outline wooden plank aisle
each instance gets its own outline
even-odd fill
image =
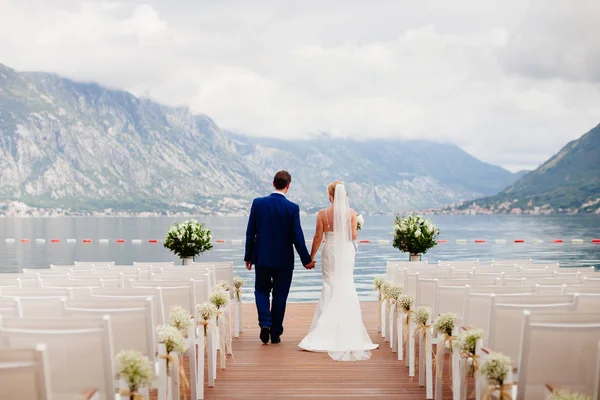
[[[418,385],[418,376],[410,379],[403,361],[398,361],[396,356],[376,331],[377,324],[375,311],[376,303],[362,303],[364,322],[373,341],[380,344],[380,348],[374,351],[371,360],[358,362],[338,362],[331,360],[327,354],[301,351],[297,346],[309,329],[316,303],[293,303],[288,305],[286,313],[285,330],[281,343],[276,345],[263,345],[258,338],[259,332],[254,304],[244,304],[243,311],[244,331],[240,338],[234,339],[233,345],[235,361],[229,358],[226,370],[218,370],[215,388],[204,387],[206,400],[231,399],[341,399],[358,398],[381,399],[425,399],[425,388]],[[444,393],[444,399],[452,398],[448,378]],[[450,365],[446,364],[446,372]]]

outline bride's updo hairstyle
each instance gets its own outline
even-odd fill
[[[328,185],[328,193],[331,200],[332,202],[335,197],[335,192],[337,185],[343,185],[343,182],[341,181],[334,181]]]

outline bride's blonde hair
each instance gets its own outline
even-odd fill
[[[328,185],[328,192],[329,196],[333,199],[335,198],[335,190],[337,186],[337,185],[341,185],[345,184],[341,181],[334,181]]]

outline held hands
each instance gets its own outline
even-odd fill
[[[316,261],[312,260],[314,261],[312,261],[308,264],[304,266],[307,270],[309,270],[314,269],[316,265]]]

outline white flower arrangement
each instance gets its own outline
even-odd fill
[[[237,289],[239,289],[244,286],[245,281],[244,280],[244,279],[238,276],[235,276],[233,279],[234,287]]]
[[[454,313],[446,313],[439,316],[435,321],[433,325],[434,330],[436,333],[445,335],[448,337],[452,336],[452,333],[460,317]]]
[[[217,288],[211,294],[209,298],[209,301],[216,306],[217,310],[223,307],[228,304],[229,300],[229,296],[227,292],[226,292]]]
[[[408,252],[413,255],[420,254],[424,254],[431,248],[438,244],[436,239],[439,234],[439,228],[429,220],[419,215],[411,215],[403,217],[397,216],[394,225],[394,232],[393,247],[398,249],[403,252]]]
[[[244,279],[238,276],[234,276],[233,281],[233,282],[235,289],[236,297],[239,302],[241,302],[241,289],[244,285],[245,282]]]
[[[197,305],[196,308],[197,313],[203,321],[204,331],[205,337],[207,333],[208,323],[212,318],[216,316],[218,312],[217,308],[213,303],[209,302],[205,302]]]
[[[197,312],[204,321],[208,321],[217,315],[217,308],[213,303],[209,302],[205,302],[197,305]]]
[[[386,286],[386,291],[385,296],[395,301],[397,301],[402,294],[403,292],[403,287],[399,285],[390,283],[390,284]]]
[[[398,306],[406,312],[407,311],[411,311],[414,306],[415,298],[413,295],[405,294],[401,294],[398,298],[397,302]]]
[[[479,370],[482,375],[486,377],[489,382],[502,385],[506,379],[510,370],[512,369],[512,363],[511,358],[500,353],[490,353],[483,362]]]
[[[389,295],[389,290],[392,285],[392,283],[388,281],[384,281],[381,285],[381,292],[384,298],[389,298],[388,293]]]
[[[567,391],[558,391],[558,392],[552,395],[551,400],[592,400],[592,397],[584,394],[578,393],[570,393]]]
[[[159,343],[164,343],[166,347],[168,354],[174,351],[182,355],[188,349],[188,344],[186,340],[182,334],[179,329],[169,325],[161,325],[156,328],[157,337]]]
[[[212,237],[212,232],[202,223],[198,223],[196,220],[192,219],[181,223],[174,223],[169,229],[165,235],[164,247],[171,251],[180,258],[195,257],[213,248],[211,241]]]
[[[426,306],[421,306],[415,311],[414,316],[414,320],[417,325],[424,326],[428,324],[426,323],[430,320],[432,313],[432,311],[430,307]]]
[[[374,278],[373,282],[376,289],[377,290],[381,290],[382,286],[386,281],[386,279],[382,276],[378,276]]]
[[[357,214],[357,230],[362,230],[362,228],[364,225],[364,218],[361,214]]]
[[[183,332],[187,330],[190,325],[192,324],[192,320],[191,316],[188,311],[178,305],[171,308],[170,313],[169,319],[170,321],[170,325],[178,329]]]
[[[154,379],[154,367],[153,362],[139,352],[132,350],[127,351],[122,351],[116,355],[116,373],[127,383],[130,393],[136,394],[139,389],[143,387],[150,387]]]
[[[471,329],[461,333],[458,337],[454,344],[455,348],[460,351],[466,353],[471,356],[475,354],[476,346],[478,340],[484,338],[484,331],[481,329]]]
[[[230,285],[227,281],[223,280],[217,281],[216,288],[226,292],[228,292],[231,290],[231,286]]]

